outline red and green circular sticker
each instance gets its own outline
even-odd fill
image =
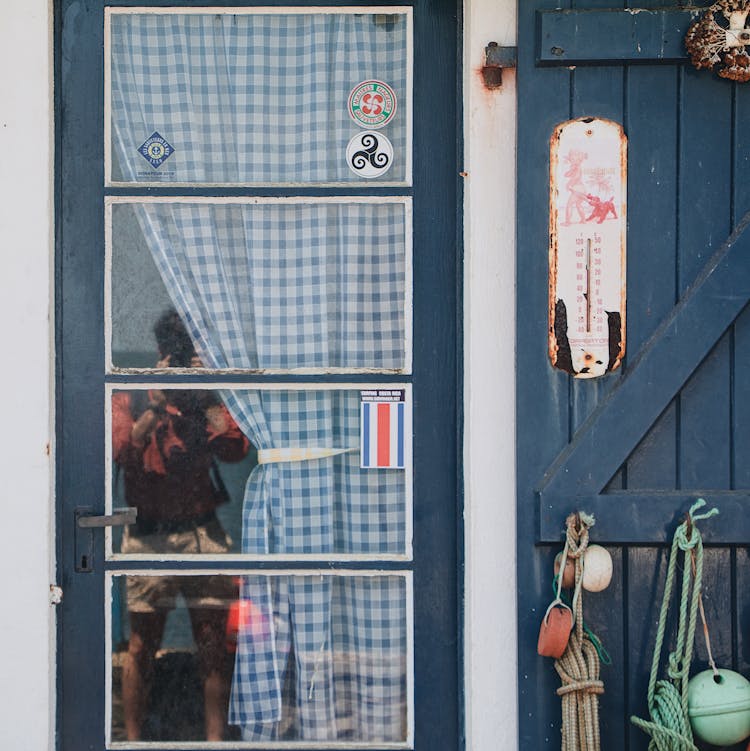
[[[355,122],[364,127],[372,129],[379,129],[391,121],[395,114],[397,106],[396,96],[392,88],[383,82],[376,80],[368,80],[360,83],[352,90],[349,96],[348,105],[349,114]]]

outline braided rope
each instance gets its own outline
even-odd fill
[[[648,751],[699,751],[694,743],[688,715],[688,680],[693,651],[696,622],[701,589],[703,561],[702,536],[693,522],[708,518],[719,512],[715,508],[704,514],[694,513],[706,504],[703,499],[699,499],[691,508],[685,521],[680,524],[675,532],[670,554],[665,587],[659,619],[647,695],[650,722],[632,715],[631,722],[651,736]],[[675,573],[680,550],[684,555],[677,639],[674,651],[669,654],[667,673],[670,680],[657,680],[669,606],[674,587]],[[688,564],[689,557],[695,566]]]
[[[555,661],[555,668],[563,684],[556,692],[562,699],[562,751],[600,751],[598,695],[604,693],[604,683],[599,679],[600,663],[598,650],[584,629],[583,612],[583,600],[581,593],[583,570],[583,556],[589,542],[589,529],[594,523],[594,518],[583,514],[571,514],[566,521],[566,542],[560,565],[560,580],[566,564],[566,555],[575,560],[575,585],[573,603],[575,630],[571,634],[566,650],[560,659]]]

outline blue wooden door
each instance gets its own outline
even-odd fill
[[[607,0],[565,2],[519,2],[518,283],[518,568],[520,749],[559,748],[560,700],[554,693],[560,682],[550,661],[535,654],[541,615],[551,599],[552,558],[561,547],[565,517],[574,509],[595,514],[592,540],[607,545],[614,559],[614,578],[607,591],[586,597],[587,622],[603,641],[613,660],[602,672],[606,692],[601,698],[602,749],[646,749],[649,739],[629,723],[630,715],[646,716],[646,690],[671,534],[694,499],[701,495],[721,513],[701,526],[706,542],[704,596],[716,663],[749,674],[748,562],[750,479],[748,344],[750,315],[745,307],[750,296],[750,236],[744,216],[750,208],[750,193],[744,173],[750,156],[746,125],[750,110],[750,88],[692,68],[684,53],[683,37],[694,14],[658,0],[618,5]],[[582,117],[608,118],[621,124],[628,139],[627,350],[622,367],[602,378],[582,381],[550,366],[547,350],[549,141],[556,124]],[[706,650],[699,636],[693,669],[706,668]]]
[[[457,7],[455,2],[364,3],[134,2],[56,1],[57,227],[56,283],[58,560],[64,596],[59,617],[58,746],[67,751],[159,742],[159,748],[208,748],[222,740],[234,748],[382,748],[455,749],[460,741],[458,553],[459,486],[458,203]],[[189,485],[203,487],[193,503],[188,485],[170,496],[174,513],[151,512],[130,494],[146,476],[178,477],[175,456]],[[125,503],[138,509],[138,521],[124,532],[79,524],[107,525]],[[211,441],[228,446],[231,432],[235,452],[204,461]],[[172,345],[160,345],[158,326],[171,319]],[[168,540],[187,534],[198,547],[180,551]],[[151,452],[152,460],[126,464],[132,452]],[[227,696],[226,663],[237,664]],[[221,621],[203,618],[200,610],[223,612]],[[200,647],[211,630],[213,656]],[[124,686],[135,675],[149,690]],[[197,415],[181,437],[177,423]],[[166,621],[153,619],[165,602]]]

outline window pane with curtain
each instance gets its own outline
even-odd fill
[[[152,201],[108,198],[111,215],[111,362],[118,368],[191,367],[190,359],[167,357],[154,339],[154,326],[165,309],[173,306],[186,325],[202,367],[214,369],[289,370],[306,369],[410,372],[411,242],[410,199],[264,199]]]
[[[310,387],[293,389],[114,389],[111,397],[113,506],[134,506],[139,510],[136,522],[114,536],[114,552],[138,557],[229,554],[305,556],[385,556],[400,558],[410,555],[411,459],[409,401],[394,403],[394,422],[401,420],[403,468],[368,469],[362,466],[361,398],[359,389]]]
[[[126,744],[134,723],[127,643],[131,630],[149,619],[159,619],[162,630],[162,648],[154,657],[152,692],[155,698],[142,712],[139,741],[203,741],[206,736],[200,677],[208,671],[230,696],[228,714],[224,714],[223,740],[241,742],[339,741],[360,744],[395,743],[404,745],[411,720],[410,691],[412,653],[409,603],[411,580],[404,572],[385,575],[368,572],[326,575],[201,574],[163,571],[153,575],[116,575],[112,577],[111,645],[111,745]]]
[[[111,548],[124,564],[170,560],[187,568],[114,575],[123,631],[146,628],[166,586],[165,618],[185,602],[200,666],[201,602],[217,598],[231,628],[231,681],[226,682],[226,740],[259,744],[409,745],[413,732],[411,573],[398,570],[412,559],[411,385],[386,383],[383,392],[403,395],[370,411],[365,394],[376,393],[383,383],[332,384],[312,379],[325,373],[411,374],[411,199],[406,196],[330,196],[333,188],[407,186],[411,183],[411,9],[385,8],[235,9],[107,9],[107,183],[117,188],[150,186],[149,196],[107,196],[108,369],[120,380],[109,386],[113,503],[133,504],[138,483],[116,468],[135,456],[137,473],[161,482],[181,465],[192,477],[178,493],[143,495],[138,521]],[[365,466],[371,439],[390,446],[389,428],[371,431],[368,415],[394,415],[399,457],[372,469]],[[210,195],[213,186],[264,186],[277,196]],[[330,186],[326,196],[290,197],[284,186]],[[236,575],[209,576],[209,556],[221,555]],[[231,552],[264,562],[263,574],[240,569]],[[261,383],[219,383],[216,370],[244,379],[253,371]],[[197,494],[198,520],[186,519],[180,501]],[[268,374],[310,375],[306,382],[273,383]],[[127,380],[142,369],[163,380],[144,385]],[[156,604],[142,605],[143,589],[157,597]],[[343,570],[353,558],[368,570]],[[225,538],[220,549],[214,544],[216,525]],[[241,511],[230,523],[226,509],[233,505]],[[195,486],[199,467],[205,468],[202,489]],[[190,195],[175,195],[175,187],[190,186]],[[280,569],[280,560],[292,562],[294,573]],[[176,385],[174,375],[195,379]],[[189,459],[200,448],[201,462]],[[204,738],[198,729],[187,740]]]
[[[111,51],[109,73],[110,129],[109,178],[113,184],[353,184],[371,181],[378,184],[409,184],[411,177],[410,134],[410,15],[404,8],[384,8],[379,13],[321,9],[256,13],[155,10],[147,13],[110,8],[109,42]],[[346,158],[349,144],[361,132],[373,133],[379,144],[375,152],[364,151],[370,165],[364,170]],[[357,86],[374,81],[363,93],[365,106],[358,108]],[[382,171],[372,175],[373,157]]]

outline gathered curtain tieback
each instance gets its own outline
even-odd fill
[[[257,458],[258,464],[263,464],[308,461],[358,451],[358,447],[351,448],[301,447],[296,448],[292,447],[287,447],[283,448],[275,448],[259,449],[257,452]]]

